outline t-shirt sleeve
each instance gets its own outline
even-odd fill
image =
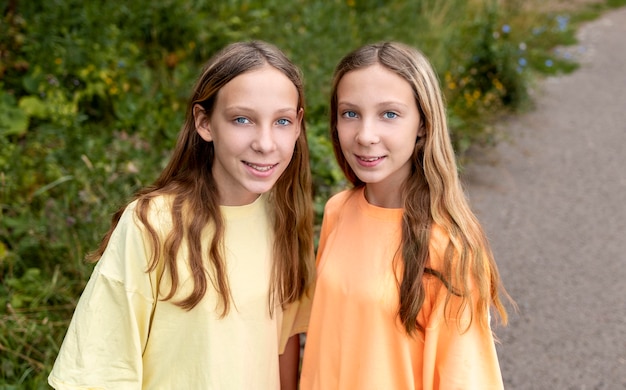
[[[503,383],[493,335],[489,325],[489,318],[477,318],[475,307],[473,318],[471,309],[469,305],[463,305],[460,297],[452,295],[444,311],[444,306],[447,290],[434,276],[425,286],[430,302],[426,305],[428,316],[424,342],[424,367],[423,372],[424,388],[441,389],[452,389],[461,388],[471,390],[488,390],[503,389]],[[438,256],[441,261],[447,240],[436,240],[437,244],[431,246],[431,256]],[[477,296],[477,292],[470,283],[475,306]],[[488,310],[485,315],[489,317]]]
[[[309,288],[308,292],[302,296],[300,300],[289,305],[283,313],[283,321],[279,348],[279,352],[282,353],[289,338],[294,335],[299,333],[303,333],[307,332],[314,292],[315,284],[313,283]],[[320,234],[320,240],[318,246],[316,260],[316,269],[319,265],[319,254],[323,251],[328,235],[335,225],[337,217],[337,204],[344,196],[335,196],[328,201],[325,206],[323,219]],[[346,192],[341,194],[348,194]]]
[[[151,276],[146,272],[148,255],[141,230],[135,222],[132,211],[127,209],[112,235],[108,246],[95,268],[79,301],[51,373],[48,379],[50,385],[56,389],[141,388],[142,376],[142,354],[147,342],[151,315],[154,301]]]
[[[297,334],[307,332],[311,309],[312,293],[309,291],[302,296],[299,300],[288,305],[283,312],[283,319],[281,329],[281,333],[279,349],[279,354],[283,353],[289,338]]]
[[[338,221],[341,209],[350,196],[353,194],[353,191],[347,190],[335,195],[329,199],[325,205],[324,210],[323,218],[320,231],[320,236],[316,256],[316,269],[320,267],[321,254],[323,253],[329,236],[336,226]]]
[[[469,328],[464,328],[467,322],[465,317],[461,322],[461,329],[455,319],[450,319],[446,322],[440,321],[427,327],[425,333],[424,358],[424,388],[443,389],[454,389],[458,388],[482,390],[503,389],[503,384],[493,336],[490,328],[481,324],[479,318],[474,318]]]

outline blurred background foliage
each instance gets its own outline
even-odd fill
[[[397,40],[419,47],[432,61],[439,74],[447,102],[452,135],[459,158],[472,144],[493,142],[497,137],[492,124],[498,117],[530,106],[529,93],[537,76],[571,71],[578,65],[554,48],[573,43],[576,24],[594,17],[608,6],[624,5],[624,1],[596,2],[575,12],[537,8],[534,1],[456,0],[331,0],[327,1],[179,0],[90,1],[76,0],[0,0],[0,309],[0,389],[47,389],[46,380],[79,296],[93,267],[83,259],[106,231],[112,212],[125,202],[135,190],[152,182],[166,162],[184,117],[188,96],[204,62],[224,45],[237,40],[262,39],[278,45],[304,70],[307,98],[306,115],[315,181],[315,197],[318,222],[326,198],[346,184],[335,164],[327,134],[327,102],[333,68],[341,56],[360,45],[378,40]]]

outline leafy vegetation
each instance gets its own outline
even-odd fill
[[[135,190],[152,182],[167,160],[182,122],[188,95],[204,61],[224,45],[235,40],[262,39],[278,44],[304,71],[307,91],[307,118],[318,216],[328,196],[346,184],[335,164],[327,134],[327,101],[333,67],[342,55],[366,42],[393,39],[415,45],[429,56],[439,73],[447,100],[455,147],[460,156],[473,143],[492,141],[494,134],[490,123],[502,113],[518,110],[528,105],[528,91],[535,76],[575,70],[577,64],[552,48],[573,43],[576,24],[595,17],[606,7],[624,5],[624,1],[612,1],[572,13],[537,13],[520,1],[436,0],[402,1],[356,0],[317,2],[304,1],[188,0],[87,2],[76,0],[36,1],[0,0],[0,243],[0,389],[47,389],[46,379],[76,303],[93,266],[83,262],[86,252],[95,248],[112,214]]]

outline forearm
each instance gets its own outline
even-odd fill
[[[279,355],[280,378],[282,390],[297,390],[299,372],[300,354],[300,348],[299,335],[295,335],[290,337],[287,343],[283,354]]]

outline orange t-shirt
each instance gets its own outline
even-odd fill
[[[398,286],[401,231],[402,209],[385,209],[368,204],[362,188],[343,192],[330,199],[326,205],[317,258],[317,281],[304,355],[301,383],[301,390],[319,389],[323,390],[342,389],[502,389],[503,385],[492,333],[490,329],[481,325],[478,318],[474,318],[469,329],[463,333],[459,331],[456,318],[449,316],[446,323],[443,308],[446,290],[436,277],[424,276],[424,284],[427,295],[417,321],[425,327],[425,332],[409,337],[397,316],[399,304]],[[449,240],[447,235],[439,226],[433,226],[429,246],[429,267],[437,269]],[[451,310],[445,312],[457,314],[455,297],[450,300]],[[470,314],[469,309],[461,313],[462,324]]]

